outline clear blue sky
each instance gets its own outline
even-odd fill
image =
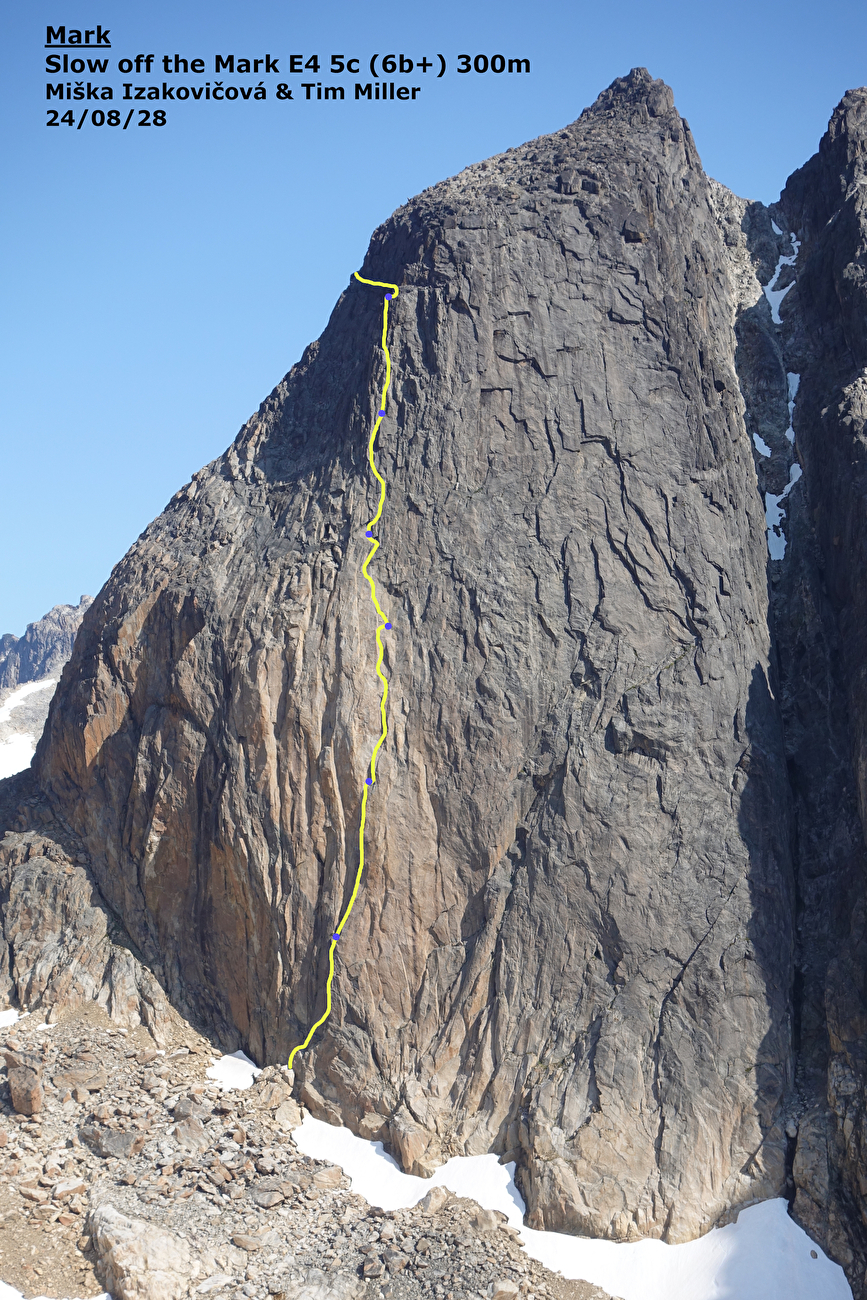
[[[846,88],[867,83],[867,5],[844,0],[831,5],[777,0],[727,3],[553,0],[439,0],[438,4],[321,0],[314,4],[177,0],[30,0],[6,7],[2,20],[2,318],[0,573],[0,631],[20,632],[53,605],[96,592],[130,543],[196,469],[223,451],[250,413],[324,327],[333,303],[363,257],[372,229],[410,196],[468,164],[571,122],[613,78],[640,64],[671,85],[710,174],[745,196],[774,200],[789,173],[814,151],[832,110]],[[148,53],[205,58],[208,76],[167,79],[187,85],[214,79],[214,54],[278,57],[281,76],[265,75],[268,102],[169,105],[164,128],[46,128],[44,44],[48,24],[111,29],[111,60]],[[290,53],[369,57],[387,52],[446,56],[450,66],[445,78],[407,77],[424,88],[416,104],[355,103],[354,77],[286,76]],[[530,58],[531,75],[456,74],[455,56],[466,53]],[[346,85],[347,103],[305,103],[298,82]],[[163,83],[155,73],[89,79],[114,85]],[[278,80],[296,86],[291,105],[274,98]]]

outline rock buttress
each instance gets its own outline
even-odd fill
[[[426,1173],[451,1153],[502,1152],[517,1160],[531,1224],[617,1238],[697,1235],[733,1206],[780,1192],[786,1178],[779,1106],[791,1079],[792,891],[785,766],[769,671],[764,524],[734,364],[733,302],[722,241],[697,151],[667,87],[639,70],[616,82],[569,128],[472,167],[406,204],[374,234],[361,274],[401,284],[389,327],[395,381],[377,452],[388,489],[374,571],[388,617],[389,735],[371,800],[364,890],[340,942],[334,1014],[296,1065],[306,1103],[368,1135],[383,1135],[408,1169]],[[354,875],[361,786],[379,723],[373,613],[360,569],[375,489],[364,456],[382,375],[379,292],[351,283],[324,330],[219,460],[197,473],[120,562],[86,618],[36,759],[41,785],[87,846],[99,886],[174,1000],[262,1062],[283,1060],[322,1009],[328,940]]]

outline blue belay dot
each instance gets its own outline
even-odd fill
[[[384,626],[386,631],[387,630],[391,630],[392,625],[391,622],[386,622]]]
[[[372,778],[368,777],[365,782],[366,785],[371,786],[372,784]]]
[[[387,301],[391,301],[393,296],[391,293],[385,295],[385,297]]]
[[[334,932],[332,935],[332,939],[335,941],[339,941],[340,937],[338,933]]]
[[[368,537],[372,537],[373,535],[372,531],[368,529],[365,535]]]
[[[378,413],[379,417],[384,417],[386,413],[384,409],[380,409]]]

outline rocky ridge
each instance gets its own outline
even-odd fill
[[[41,619],[29,624],[24,634],[19,638],[7,633],[0,637],[0,704],[4,699],[3,692],[12,690],[21,685],[58,675],[70,656],[76,635],[82,619],[94,598],[82,594],[78,606],[64,605],[55,606]]]
[[[64,665],[70,657],[74,640],[85,611],[92,602],[92,597],[82,596],[78,606],[57,605],[42,619],[29,625],[21,638],[6,634],[0,638],[0,779],[27,766],[44,727],[53,689]]]
[[[117,917],[107,909],[87,867],[87,858],[57,823],[33,789],[28,772],[0,785],[0,804],[6,825],[13,827],[0,842],[0,913],[3,941],[0,945],[0,1009],[13,1003],[25,1008],[39,1008],[49,1019],[94,1005],[106,1010],[115,1023],[130,1028],[145,1025],[159,1042],[178,1018],[151,972],[141,963]]]

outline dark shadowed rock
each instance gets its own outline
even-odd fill
[[[867,588],[864,565],[867,542],[867,166],[867,89],[845,94],[814,157],[790,178],[779,202],[784,222],[801,240],[796,282],[781,306],[781,345],[786,371],[800,374],[796,408],[796,454],[803,469],[803,488],[791,511],[792,567],[778,601],[789,762],[798,818],[799,945],[797,955],[796,1007],[803,1047],[799,1085],[802,1107],[793,1141],[794,1216],[845,1266],[857,1297],[864,1295],[867,1264],[867,911],[864,829],[867,816]]]

